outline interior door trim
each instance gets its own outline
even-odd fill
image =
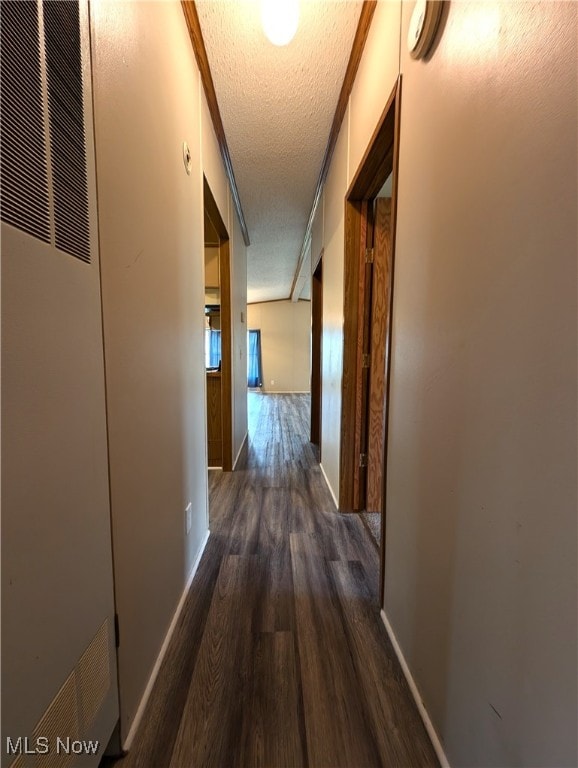
[[[363,377],[363,360],[358,348],[363,309],[360,305],[365,284],[361,266],[365,259],[367,240],[369,205],[377,195],[388,177],[393,172],[391,225],[392,256],[391,269],[393,276],[395,265],[395,246],[401,93],[401,74],[396,82],[345,197],[344,308],[344,327],[341,429],[339,505],[342,512],[358,511],[362,509],[359,478],[360,450],[356,436],[361,433],[361,412],[359,407]],[[383,605],[385,553],[388,421],[389,411],[387,407],[384,429],[384,461],[382,491],[382,514],[380,600]],[[389,400],[390,380],[390,366],[387,367],[385,389],[386,404]],[[392,323],[387,330],[387,344],[391,348]],[[393,278],[391,283],[390,306],[393,307]]]

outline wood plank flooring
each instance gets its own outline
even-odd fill
[[[378,597],[379,560],[377,551],[359,517],[337,513],[309,440],[309,401],[306,395],[249,395],[250,440],[244,467],[233,473],[209,473],[211,534],[172,642],[168,650],[131,751],[115,768],[201,768],[309,766],[323,768],[379,766],[435,766],[439,765],[379,616]]]

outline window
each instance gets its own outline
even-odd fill
[[[219,368],[221,361],[221,330],[205,329],[205,364],[206,368]]]
[[[261,347],[260,330],[248,330],[248,386],[253,388],[262,386],[262,374],[261,351]]]

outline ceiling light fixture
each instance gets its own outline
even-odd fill
[[[293,38],[297,30],[299,18],[299,0],[261,0],[261,17],[263,29],[269,40],[276,46],[283,46],[288,44]]]

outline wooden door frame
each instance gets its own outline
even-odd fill
[[[397,79],[371,139],[346,194],[345,201],[344,307],[344,328],[339,496],[340,510],[345,512],[362,511],[359,461],[362,425],[361,412],[362,407],[361,392],[363,374],[361,344],[364,307],[365,277],[365,253],[368,230],[368,207],[393,171],[391,230],[392,249],[392,277],[394,272],[397,201],[401,84],[401,74]],[[384,454],[380,590],[382,603],[384,574],[387,466],[387,444],[389,413],[387,408],[384,429]],[[389,399],[390,365],[386,374],[386,403]],[[390,323],[387,342],[390,349],[392,328]],[[393,276],[389,306],[393,307]]]
[[[318,460],[321,460],[322,401],[322,339],[323,287],[322,280],[323,258],[324,249],[320,250],[319,256],[312,270],[311,301],[311,381],[310,440],[318,449]]]
[[[231,283],[230,243],[227,229],[205,176],[203,176],[203,190],[204,208],[219,236],[220,305],[221,337],[221,402],[223,471],[233,471],[232,407],[232,317],[231,304],[232,300]]]

